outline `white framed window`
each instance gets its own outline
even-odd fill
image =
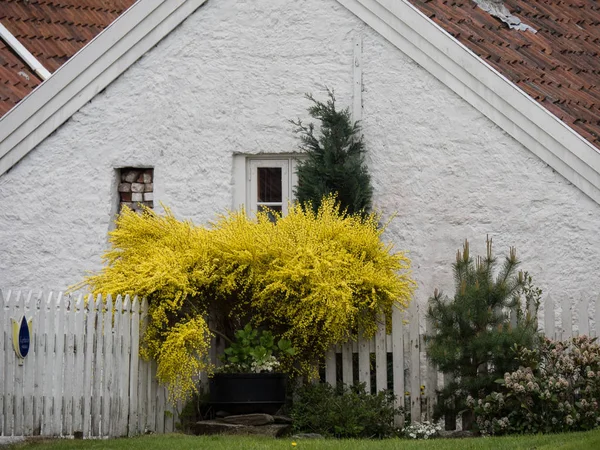
[[[279,212],[284,216],[288,213],[288,204],[294,201],[293,190],[297,183],[296,169],[299,158],[303,155],[234,155],[234,208],[237,209],[243,206],[249,215],[254,215],[259,211],[267,209]]]

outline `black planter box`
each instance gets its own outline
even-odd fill
[[[216,409],[220,409],[232,414],[264,413],[269,414],[274,414],[284,405],[286,397],[286,391],[287,375],[279,373],[254,373],[248,374],[226,373],[217,373],[209,380],[210,402]]]

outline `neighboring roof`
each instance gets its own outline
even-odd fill
[[[0,0],[0,21],[38,60],[49,72],[54,72],[133,4],[136,0]],[[41,79],[30,71],[27,65],[0,39],[0,118],[41,83]]]
[[[478,6],[476,2],[468,0],[451,1],[439,0],[409,0],[419,9],[467,47],[516,84],[545,107],[596,146],[600,147],[600,6],[597,0],[507,0],[503,2],[510,12],[524,23],[534,28],[537,32],[512,30],[506,24]]]
[[[20,58],[0,38],[0,117],[10,110],[16,104],[41,83],[41,79],[27,66],[24,61]]]

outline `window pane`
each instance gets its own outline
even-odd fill
[[[266,212],[269,217],[270,221],[274,223],[277,219],[279,217],[282,215],[282,207],[281,205],[277,206],[272,205],[268,206],[264,205],[258,205],[258,211],[261,212]]]
[[[257,168],[258,174],[258,195],[257,202],[282,202],[282,169],[279,167],[270,168],[264,167]]]

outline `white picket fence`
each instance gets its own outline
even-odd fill
[[[420,324],[424,319],[424,314],[419,315],[418,304],[414,301],[407,312],[393,311],[391,335],[386,333],[385,326],[381,324],[378,332],[373,339],[360,339],[356,342],[339,346],[329,352],[326,359],[325,380],[334,386],[339,380],[345,384],[352,384],[356,381],[366,384],[367,392],[371,391],[371,380],[374,375],[376,391],[391,388],[396,396],[396,406],[403,407],[410,412],[412,421],[432,420],[437,391],[447,380],[427,358],[424,337],[421,333]],[[591,302],[589,297],[583,296],[578,303],[555,303],[550,296],[545,296],[542,311],[538,314],[539,328],[548,337],[555,339],[566,339],[572,336],[585,335],[600,336],[600,297]],[[396,421],[397,426],[403,426],[404,416],[397,416]],[[390,358],[392,379],[388,385]],[[426,324],[425,334],[431,333],[430,325]],[[356,358],[358,362],[358,374],[354,372]],[[374,368],[371,363],[373,353],[375,357]]]
[[[85,437],[131,436],[150,431],[160,433],[173,431],[178,420],[176,409],[168,403],[165,388],[158,385],[156,378],[156,364],[139,359],[140,331],[147,320],[148,302],[124,297],[73,297],[60,294],[5,293],[0,292],[0,415],[0,436],[67,436],[80,433]],[[330,384],[364,382],[370,391],[372,377],[377,391],[391,388],[396,396],[398,407],[406,404],[413,421],[431,420],[436,397],[434,392],[447,380],[426,357],[418,305],[414,301],[407,312],[393,311],[391,334],[387,334],[383,322],[375,338],[337,346],[327,354],[324,377]],[[551,298],[546,298],[539,325],[547,336],[563,339],[576,334],[600,335],[600,298],[591,304],[588,297],[572,305],[555,305]],[[18,320],[23,316],[32,321],[32,335],[29,353],[20,366],[13,348],[11,319]],[[404,423],[404,417],[399,415],[396,420],[399,427]],[[216,348],[211,348],[211,358],[216,358]]]
[[[159,433],[173,431],[177,418],[176,410],[166,401],[166,390],[156,382],[156,365],[138,358],[140,330],[146,320],[148,308],[147,302],[120,296],[106,298],[87,296],[65,296],[61,294],[7,293],[0,292],[0,365],[0,436],[66,436],[81,433],[83,437],[133,436],[150,430]],[[11,319],[18,320],[23,316],[32,321],[32,332],[29,353],[20,366],[13,347]]]

